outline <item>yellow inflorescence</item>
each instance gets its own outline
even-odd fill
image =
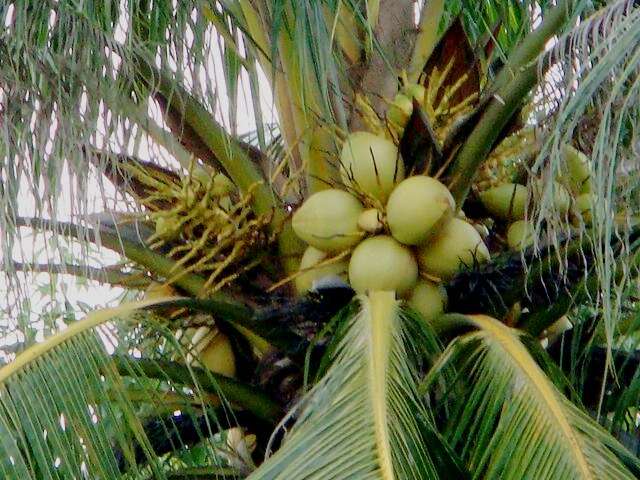
[[[244,196],[234,192],[231,182],[220,174],[214,175],[200,169],[181,179],[180,183],[162,178],[149,179],[155,192],[140,200],[146,206],[165,204],[170,208],[149,210],[148,217],[156,224],[156,232],[148,240],[153,249],[171,247],[167,255],[176,261],[176,270],[181,269],[181,274],[194,273],[206,278],[204,293],[211,293],[230,283],[245,271],[256,266],[260,259],[250,259],[250,252],[262,250],[272,239],[265,229],[271,220],[269,215],[255,216],[251,208],[252,188]],[[169,278],[168,283],[174,282],[177,278]]]

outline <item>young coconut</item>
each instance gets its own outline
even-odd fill
[[[356,292],[361,293],[371,290],[394,291],[401,295],[413,287],[417,280],[418,270],[416,261],[411,251],[389,236],[381,235],[366,239],[355,248],[349,263],[349,280],[352,287]]]
[[[447,303],[447,294],[445,288],[427,280],[420,280],[412,290],[408,299],[408,304],[415,310],[428,322],[432,322],[443,313]]]
[[[349,135],[345,142],[340,155],[341,176],[344,183],[359,189],[384,203],[393,189],[396,183],[404,179],[404,163],[395,144],[386,139],[367,132],[356,132]]]
[[[426,94],[426,88],[422,85],[416,83],[412,83],[407,85],[403,88],[404,94],[411,99],[415,99],[420,105],[423,105]]]
[[[571,195],[564,185],[554,180],[549,187],[546,187],[544,182],[542,180],[538,180],[533,183],[533,191],[536,198],[541,201],[546,192],[546,188],[551,188],[553,196],[553,205],[558,214],[563,215],[567,214],[571,205]]]
[[[462,269],[466,267],[472,267],[476,264],[490,260],[490,254],[480,235],[472,225],[457,218],[452,218],[436,235],[430,242],[421,247],[418,253],[418,261],[421,267],[425,272],[445,280],[450,280]]]
[[[574,210],[584,222],[584,223],[588,225],[592,223],[592,215],[593,193],[585,193],[578,196],[575,200],[574,206]]]
[[[313,268],[314,266],[319,264],[326,260],[330,256],[326,253],[311,246],[305,250],[300,263],[299,270],[303,272],[295,278],[295,283],[296,291],[301,295],[312,289],[315,283],[322,278],[337,276],[347,281],[347,274],[348,264],[346,260],[342,260]]]
[[[170,284],[154,282],[151,282],[145,290],[143,300],[156,300],[165,297],[172,297],[177,295],[176,291]]]
[[[328,189],[317,192],[310,196],[294,214],[292,220],[292,226],[295,233],[303,240],[313,247],[326,252],[335,252],[347,249],[357,244],[363,236],[363,232],[358,229],[358,219],[364,209],[358,199],[343,190],[333,189]]]
[[[213,186],[212,193],[217,196],[221,196],[228,195],[236,191],[236,186],[228,177],[221,173],[217,173],[213,179]]]
[[[200,353],[199,358],[201,364],[211,371],[229,377],[235,377],[236,371],[235,356],[229,338],[220,331],[213,332],[211,339]]]
[[[455,210],[455,201],[446,186],[433,178],[421,175],[417,175],[404,180],[394,189],[389,198],[386,208],[387,220],[392,236],[401,243],[408,245],[418,245],[423,243],[442,225],[451,219]]]
[[[511,250],[520,251],[533,244],[534,238],[534,232],[532,226],[527,222],[522,219],[511,224],[507,232],[507,242]]]
[[[412,99],[402,93],[398,93],[391,104],[390,104],[386,114],[388,122],[401,130],[405,127],[413,111],[413,103]]]
[[[525,186],[511,183],[504,183],[504,184],[491,188],[479,194],[480,199],[485,208],[493,215],[504,220],[518,220],[524,218],[527,202],[527,189]]]
[[[382,230],[383,226],[382,215],[380,211],[374,208],[363,211],[358,220],[358,225],[360,229],[366,232],[371,233],[376,233]]]
[[[569,189],[575,194],[582,194],[591,192],[591,171],[589,158],[583,153],[568,144],[564,144],[562,151],[565,169],[563,169],[566,174],[562,176],[562,180]]]

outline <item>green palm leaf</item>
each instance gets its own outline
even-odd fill
[[[236,425],[235,414],[228,406],[227,399],[242,406],[242,396],[252,402],[260,396],[237,382],[181,363],[150,359],[140,360],[126,356],[112,356],[107,347],[114,334],[113,325],[125,322],[140,324],[143,319],[141,309],[159,304],[169,304],[165,298],[157,301],[136,302],[95,312],[45,341],[33,346],[0,370],[0,477],[4,479],[21,479],[120,478],[125,469],[138,478],[166,478],[170,468],[158,455],[204,441],[217,431]],[[224,460],[209,447],[203,450],[205,465],[223,467]],[[181,349],[170,332],[164,331],[164,350],[179,353]],[[195,438],[182,438],[179,426],[186,423],[195,425]],[[278,414],[280,409],[267,401],[261,415],[269,419]],[[118,344],[110,346],[118,351],[127,351],[121,338]],[[166,410],[181,410],[180,415],[167,415]],[[170,467],[185,465],[175,459]],[[226,383],[230,388],[225,392],[220,386]],[[160,338],[163,329],[155,326]],[[151,326],[145,329],[147,335],[153,330]]]
[[[367,297],[360,297],[360,311],[350,319],[348,329],[334,355],[334,361],[324,377],[308,394],[294,411],[298,416],[296,424],[280,450],[263,464],[250,478],[254,479],[295,479],[299,478],[320,479],[376,479],[465,478],[450,457],[445,468],[435,458],[444,458],[448,454],[430,425],[428,413],[417,395],[415,365],[412,359],[414,346],[429,343],[427,338],[412,337],[409,323],[416,320],[403,315],[392,292],[373,292]]]
[[[462,317],[462,322],[477,329],[454,340],[427,377],[426,384],[431,387],[445,365],[456,364],[468,390],[456,391],[457,398],[449,398],[452,407],[445,436],[453,447],[459,450],[477,478],[514,479],[629,479],[636,478],[638,464],[621,445],[585,413],[574,405],[560,393],[533,359],[520,340],[521,333],[486,315]]]

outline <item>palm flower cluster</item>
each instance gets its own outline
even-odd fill
[[[152,169],[139,162],[118,162],[117,167],[124,183],[146,210],[142,215],[144,220],[152,224],[155,230],[146,240],[153,249],[163,252],[175,261],[174,272],[167,279],[167,284],[172,284],[181,276],[191,273],[202,275],[206,279],[202,295],[216,292],[259,264],[262,259],[257,253],[266,249],[272,240],[267,228],[271,220],[270,214],[254,215],[251,206],[253,188],[242,194],[225,175],[192,163],[185,175],[181,176],[172,171],[157,167]]]

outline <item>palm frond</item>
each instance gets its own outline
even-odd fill
[[[268,478],[353,478],[408,479],[431,478],[464,478],[464,473],[459,469],[433,430],[428,412],[417,395],[416,386],[416,367],[412,350],[418,345],[430,343],[423,337],[410,335],[406,323],[416,319],[404,316],[392,292],[373,292],[367,297],[359,297],[360,311],[347,320],[346,331],[334,353],[332,364],[322,379],[305,397],[293,412],[297,422],[284,441],[284,445],[249,478],[255,479]]]
[[[545,68],[551,65],[550,73],[540,91],[546,100],[544,108],[551,118],[544,136],[546,141],[532,169],[534,174],[547,180],[557,177],[562,167],[562,149],[565,144],[577,145],[589,154],[592,191],[592,229],[578,228],[579,234],[588,236],[594,251],[592,264],[598,280],[597,308],[601,309],[601,317],[606,331],[607,343],[612,344],[623,301],[623,295],[635,274],[615,278],[616,253],[609,246],[614,239],[620,239],[624,252],[630,251],[630,240],[637,199],[638,173],[636,142],[638,99],[640,55],[639,42],[640,11],[632,1],[618,0],[608,4],[584,19],[558,40],[544,60]],[[569,230],[565,216],[555,212],[553,204],[553,182],[547,182],[542,200],[534,217],[540,234],[542,223],[546,225],[546,242],[558,245]],[[545,235],[534,236],[539,239]]]
[[[235,413],[228,405],[229,400],[241,408],[245,400],[248,413],[256,406],[255,417],[269,423],[277,418],[280,409],[266,397],[231,379],[194,367],[185,362],[185,352],[172,334],[155,319],[140,314],[145,307],[171,304],[165,299],[155,301],[139,302],[95,312],[45,341],[30,348],[0,370],[0,426],[3,435],[0,444],[3,479],[119,478],[125,470],[141,478],[167,478],[170,471],[178,466],[192,466],[186,458],[175,457],[170,463],[166,457],[188,446],[196,446],[202,457],[198,466],[232,467],[218,449],[224,447],[224,441],[210,443],[215,433],[237,425]],[[116,335],[115,325],[125,322],[148,325],[164,343],[164,356],[174,356],[174,361],[148,358],[142,363],[130,355],[113,356],[110,351],[127,350],[124,337]],[[249,418],[242,412],[238,418]]]
[[[462,456],[477,478],[521,479],[526,478],[550,478],[610,479],[636,478],[640,465],[613,437],[560,393],[533,359],[521,341],[521,333],[488,316],[475,315],[456,319],[476,330],[459,337],[450,344],[439,362],[428,375],[425,385],[432,386],[444,366],[454,365],[458,369],[461,389],[451,388],[445,402],[450,408],[445,437]]]

